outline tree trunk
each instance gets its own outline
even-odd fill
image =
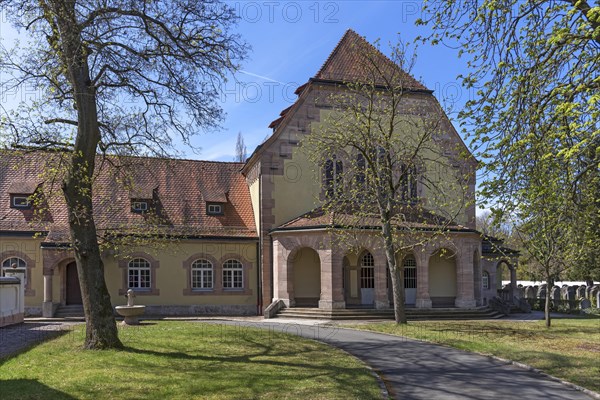
[[[405,297],[403,279],[403,272],[397,264],[393,269],[390,267],[390,272],[392,284],[393,294],[394,312],[395,322],[399,324],[407,324],[407,319],[405,309]]]
[[[551,326],[550,305],[550,291],[554,284],[554,283],[553,279],[549,276],[547,274],[546,279],[546,284],[547,286],[545,296],[545,324],[546,328],[550,328]]]
[[[403,271],[397,265],[393,239],[393,231],[390,219],[386,219],[388,220],[383,224],[382,231],[384,238],[386,259],[390,270],[390,274],[393,292],[394,314],[396,324],[406,324],[407,322],[404,301],[404,286],[402,278]]]
[[[75,2],[53,1],[47,10],[47,17],[52,25],[56,24],[60,32],[59,44],[61,48],[61,60],[73,89],[74,103],[77,113],[77,133],[70,165],[63,183],[63,191],[67,206],[72,246],[74,251],[86,320],[86,336],[84,348],[91,349],[121,348],[122,344],[119,339],[109,293],[105,284],[103,263],[101,259],[92,205],[92,188],[96,151],[100,138],[95,89],[91,83],[88,62],[85,46],[81,38],[75,15]]]

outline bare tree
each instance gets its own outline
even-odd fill
[[[374,231],[385,254],[391,277],[396,323],[406,323],[403,263],[396,259],[451,231],[467,206],[467,185],[474,180],[474,164],[461,158],[466,152],[460,140],[452,145],[448,139],[452,128],[439,104],[428,91],[408,74],[416,58],[408,54],[406,46],[401,43],[393,47],[390,59],[385,58],[378,49],[364,41],[357,44],[354,70],[358,72],[357,80],[338,86],[328,100],[333,107],[312,133],[304,139],[303,146],[309,158],[320,168],[326,184],[323,209],[333,215],[336,238],[358,246],[366,231]]]
[[[9,90],[26,86],[40,88],[39,97],[2,116],[0,129],[7,142],[38,149],[58,149],[62,151],[62,190],[67,206],[71,241],[77,265],[86,319],[85,347],[92,349],[121,347],[106,286],[92,205],[94,176],[97,154],[169,154],[173,149],[173,136],[188,144],[190,137],[200,130],[217,127],[223,112],[215,101],[219,83],[246,54],[247,47],[231,30],[237,19],[231,8],[216,1],[176,0],[156,2],[125,0],[106,1],[46,0],[35,2],[24,0],[0,0],[0,6],[16,28],[26,32],[29,41],[11,49],[1,48],[0,69],[6,74],[1,89]]]

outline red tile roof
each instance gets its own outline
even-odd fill
[[[322,80],[342,83],[357,82],[370,82],[362,57],[366,54],[372,55],[373,60],[385,73],[392,74],[399,79],[393,80],[397,83],[401,82],[405,89],[432,92],[401,68],[353,30],[349,29],[345,33],[325,62],[313,78],[306,83],[301,85],[294,92],[299,96],[295,103],[283,110],[278,118],[271,122],[268,127],[274,129],[274,133],[260,146],[256,148],[247,161],[243,173],[247,172],[258,158],[259,154],[267,149],[271,143],[275,141],[281,128],[286,126],[302,103],[301,100],[307,88],[316,81]],[[386,83],[379,79],[374,83],[383,85]]]
[[[353,215],[351,211],[345,212],[329,212],[319,207],[292,220],[279,226],[273,231],[282,230],[326,228],[335,227],[359,227],[364,228],[379,227],[381,223],[379,219],[376,215],[370,216],[361,216]],[[395,226],[416,229],[433,229],[443,227],[450,230],[470,230],[462,225],[453,223],[424,209],[411,206],[406,206],[397,210],[397,219],[394,223]]]
[[[161,223],[152,226],[156,231],[173,235],[256,238],[257,234],[248,186],[240,171],[243,163],[202,161],[133,157],[111,157],[107,163],[98,157],[94,185],[94,209],[96,225],[100,231],[107,229],[125,232],[142,231],[150,227],[149,215],[131,213],[131,198],[146,199],[156,206]],[[51,176],[47,171],[61,163],[61,156],[56,153],[38,153],[18,154],[11,151],[0,153],[0,231],[41,231],[50,232],[45,240],[55,242],[67,242],[69,237],[66,206],[60,190],[60,176]],[[34,216],[35,209],[23,210],[11,208],[9,190],[17,182],[43,182],[37,193],[43,193],[49,210],[41,219]],[[206,215],[206,202],[224,202],[224,215]]]
[[[428,90],[424,85],[419,82],[413,77],[404,71],[395,63],[361,36],[349,28],[346,32],[328,58],[314,77],[316,79],[329,80],[343,82],[360,82],[369,83],[374,81],[374,83],[385,85],[385,80],[379,75],[372,76],[372,65],[377,65],[379,71],[385,76],[390,77],[394,76],[401,79],[403,87],[415,90]]]

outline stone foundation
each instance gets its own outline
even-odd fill
[[[17,313],[19,314],[4,315],[0,315],[0,327],[22,323],[24,320],[24,314],[22,313]]]
[[[161,305],[146,305],[146,311],[144,315],[140,316],[140,319],[144,319],[144,316],[197,316],[195,317],[224,315],[229,316],[254,316],[258,314],[256,305]]]

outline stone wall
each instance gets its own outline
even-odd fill
[[[16,270],[15,273],[7,273],[8,276],[4,277],[0,277],[0,327],[20,323],[22,323],[24,319],[24,287],[25,283],[22,279],[24,278],[24,273],[20,274]]]

